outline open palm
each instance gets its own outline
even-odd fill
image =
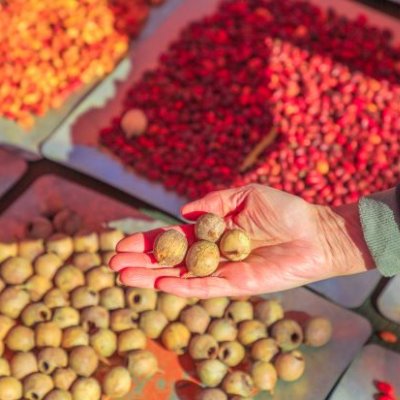
[[[250,235],[253,249],[250,255],[242,262],[231,262],[222,260],[217,270],[212,276],[203,278],[187,278],[185,266],[169,268],[159,266],[151,253],[155,239],[161,230],[157,230],[133,235],[122,240],[117,247],[118,254],[111,260],[110,266],[120,273],[120,279],[125,285],[154,288],[182,296],[191,296],[203,298],[222,296],[239,296],[284,290],[334,276],[348,274],[365,270],[369,260],[364,248],[362,239],[352,233],[360,229],[356,220],[343,218],[342,213],[338,213],[327,207],[314,206],[295,196],[260,185],[251,185],[238,189],[231,189],[212,193],[183,207],[182,214],[187,220],[194,220],[207,211],[224,217],[229,228],[241,228]],[[194,231],[192,223],[168,228],[177,229],[186,234],[190,243],[194,241]]]

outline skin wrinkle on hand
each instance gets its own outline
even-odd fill
[[[212,193],[197,201],[187,204],[182,210],[183,215],[203,214],[209,211],[225,218],[228,228],[234,227],[244,230],[251,238],[253,251],[242,263],[222,260],[214,275],[203,278],[193,278],[186,276],[184,264],[174,268],[162,268],[150,258],[153,245],[160,229],[144,233],[135,234],[122,240],[117,247],[118,254],[114,256],[110,264],[111,268],[120,272],[122,282],[127,285],[159,289],[180,296],[206,298],[210,297],[251,295],[285,290],[333,277],[353,274],[369,270],[375,266],[363,236],[357,204],[335,208],[312,205],[297,197],[265,186],[253,184],[239,189],[230,189]],[[187,235],[190,243],[194,240],[193,225],[174,227]]]

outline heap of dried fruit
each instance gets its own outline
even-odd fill
[[[359,196],[394,186],[400,180],[400,50],[392,45],[390,32],[369,26],[364,16],[351,20],[332,11],[324,11],[311,3],[301,1],[230,0],[223,2],[216,13],[188,26],[161,57],[158,67],[146,73],[127,95],[124,105],[126,110],[139,109],[146,115],[146,133],[140,136],[126,137],[119,116],[101,132],[101,142],[119,156],[123,162],[150,179],[160,181],[166,187],[190,198],[198,198],[213,190],[255,182],[263,183],[301,196],[308,201],[336,205],[357,200]],[[243,162],[252,151],[271,131],[272,127],[277,131],[276,141],[261,154],[249,171],[242,171]]]
[[[205,213],[195,222],[194,229],[196,241],[189,246],[186,236],[174,229],[167,230],[159,234],[156,239],[154,244],[153,253],[155,258],[160,265],[173,266],[180,264],[184,261],[187,269],[190,275],[201,277],[208,276],[215,272],[218,267],[220,260],[220,254],[227,259],[233,261],[242,261],[251,253],[251,241],[247,233],[239,229],[226,229],[226,225],[224,219],[212,213]]]
[[[0,79],[2,83],[0,90],[0,115],[16,121],[26,128],[30,128],[34,122],[34,116],[43,115],[50,109],[60,107],[66,98],[82,86],[104,76],[111,71],[119,60],[127,51],[130,37],[136,36],[147,18],[152,2],[145,0],[91,0],[77,1],[59,0],[55,1],[37,0],[9,0],[0,3]]]

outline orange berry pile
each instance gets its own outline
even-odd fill
[[[33,124],[35,115],[42,116],[50,109],[60,107],[67,96],[83,85],[103,76],[111,71],[117,62],[128,51],[129,35],[136,35],[148,14],[149,6],[146,0],[120,0],[116,1],[100,0],[9,0],[0,4],[0,116],[16,121],[25,128],[30,128]]]

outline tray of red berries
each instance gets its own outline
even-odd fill
[[[353,362],[347,371],[344,375],[329,400],[352,400],[356,399],[387,400],[396,400],[400,394],[400,381],[399,377],[400,363],[400,354],[399,354],[376,345],[367,345]]]
[[[149,202],[166,211],[178,215],[181,204],[187,199],[200,197],[212,190],[258,182],[302,196],[306,200],[335,206],[356,200],[363,195],[393,186],[400,179],[400,112],[400,83],[399,21],[353,2],[327,0],[311,2],[293,0],[282,2],[255,0],[245,2],[238,0],[206,0],[199,2],[175,0],[180,3],[152,35],[134,45],[131,69],[128,60],[95,90],[64,122],[42,150],[45,156],[96,177]],[[114,85],[115,77],[122,71],[127,73],[126,79]]]

